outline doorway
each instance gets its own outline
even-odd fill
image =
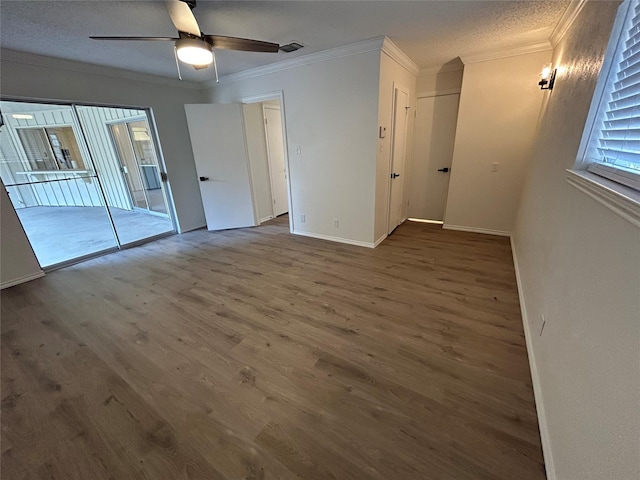
[[[208,231],[256,226],[286,212],[292,213],[290,179],[288,167],[286,129],[283,91],[242,99],[241,103],[221,104],[186,104],[185,110]],[[294,231],[293,215],[288,215],[290,231]],[[272,155],[272,161],[270,166],[269,149]],[[265,124],[265,109],[268,116]],[[269,128],[277,125],[277,130]]]
[[[390,176],[390,188],[388,218],[388,227],[387,231],[390,235],[395,228],[403,222],[405,218],[403,210],[403,201],[405,177],[406,138],[407,134],[408,114],[410,106],[409,101],[409,94],[407,89],[396,85],[394,88],[394,101],[392,131],[392,148]]]
[[[137,154],[143,163],[150,163],[159,168],[159,156],[149,111],[142,109],[88,106],[84,105],[1,100],[0,105],[2,122],[0,122],[0,176],[41,267],[48,270],[76,262],[80,260],[176,232],[164,183],[159,184],[162,201],[148,202],[144,211],[135,208],[121,172],[121,164],[108,127],[113,122],[126,122],[135,159]]]
[[[443,222],[449,185],[456,129],[459,98],[459,94],[451,94],[438,96],[418,97],[415,124],[413,166],[410,180],[409,205],[408,217],[436,222]]]

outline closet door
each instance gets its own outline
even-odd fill
[[[252,195],[248,159],[241,104],[190,104],[185,107],[190,136],[207,224],[209,230],[231,229],[256,225]]]

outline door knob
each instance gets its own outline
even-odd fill
[[[201,182],[208,181],[209,179],[209,177],[200,176],[199,179]]]
[[[438,169],[439,172],[449,172],[449,168],[447,167],[442,168]]]
[[[392,173],[391,176],[392,179],[394,179],[400,176],[400,174],[394,173]]]

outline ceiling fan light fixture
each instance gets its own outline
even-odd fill
[[[194,38],[183,38],[176,41],[176,50],[179,60],[190,65],[210,65],[213,61],[213,54],[210,45],[203,40]]]

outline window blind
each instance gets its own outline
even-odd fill
[[[630,10],[628,22],[625,26],[621,40],[621,52],[614,70],[609,100],[604,109],[604,115],[598,137],[598,149],[600,161],[606,165],[622,168],[628,172],[640,174],[640,4],[634,0],[634,7]]]

